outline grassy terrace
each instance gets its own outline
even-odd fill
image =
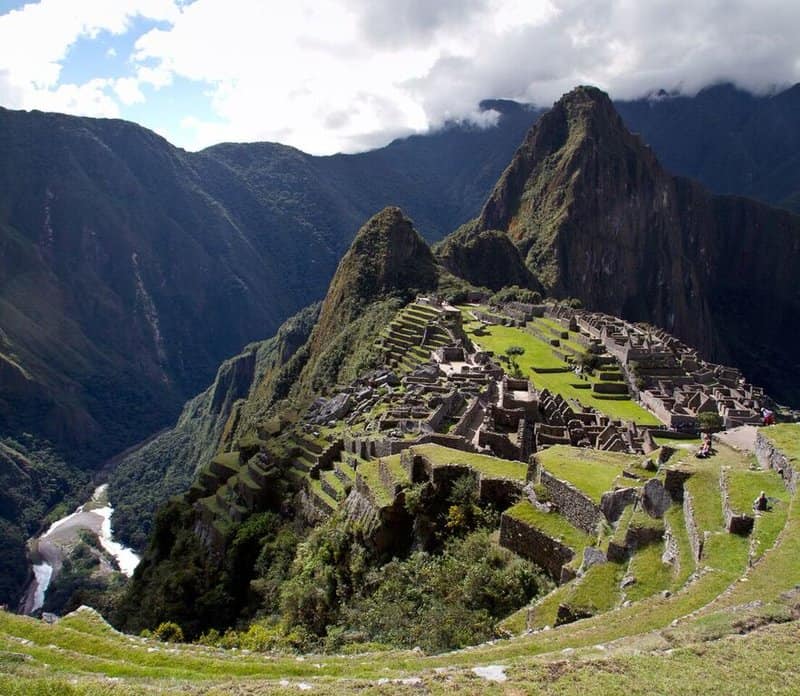
[[[567,481],[586,494],[590,499],[599,504],[602,494],[613,489],[615,483],[622,475],[623,470],[644,474],[648,472],[638,467],[640,457],[620,453],[608,452],[585,448],[579,448],[562,445],[556,445],[538,453],[537,458],[545,470],[561,480]],[[625,484],[629,486],[635,483],[634,479],[625,478]]]
[[[586,386],[598,381],[597,377],[591,377],[586,381],[580,381],[565,362],[555,356],[550,345],[545,341],[522,329],[497,325],[483,327],[479,322],[465,321],[464,328],[473,340],[485,350],[491,351],[499,356],[504,355],[507,348],[514,345],[524,348],[525,352],[516,359],[524,375],[531,379],[537,389],[547,389],[554,393],[559,393],[565,398],[573,400],[584,406],[589,406],[614,419],[630,420],[642,425],[660,425],[661,423],[655,416],[638,404],[627,398],[618,399],[598,398]],[[564,372],[536,372],[536,368],[543,369],[564,369]],[[461,310],[466,313],[470,308],[465,307]]]
[[[666,516],[679,544],[680,572],[672,581],[673,595],[652,594],[627,607],[617,607],[595,617],[550,630],[443,655],[425,656],[407,650],[349,656],[324,655],[303,657],[219,650],[190,645],[173,645],[116,633],[91,612],[81,611],[52,625],[0,611],[0,694],[148,694],[168,692],[213,695],[229,694],[294,693],[311,688],[313,693],[451,693],[457,689],[469,693],[578,693],[592,696],[609,693],[712,693],[751,694],[754,688],[770,693],[796,693],[800,677],[800,622],[792,619],[787,592],[800,583],[800,504],[785,494],[776,511],[757,516],[754,536],[763,546],[753,566],[748,563],[749,540],[722,532],[718,480],[720,463],[713,458],[696,463],[695,504],[709,496],[712,504],[698,512],[711,535],[697,576],[685,583],[691,565],[684,564],[685,546],[680,505],[671,507]],[[550,624],[560,601],[574,602],[578,589],[569,584],[546,596],[533,611],[535,625]],[[616,606],[616,568],[597,571],[590,585],[590,600]],[[504,665],[509,680],[501,685],[480,679],[470,669],[487,664]],[[733,471],[747,471],[749,459],[720,451],[720,462],[728,461]],[[786,622],[754,630],[746,623],[752,618]],[[646,570],[655,571],[655,544],[650,559],[633,557]],[[657,588],[664,578],[647,579],[640,568],[641,581]],[[420,680],[414,683],[383,681],[411,677]],[[765,603],[753,609],[742,606],[756,600]]]
[[[525,523],[541,531],[552,538],[559,540],[580,554],[583,548],[594,543],[594,538],[576,528],[563,517],[556,513],[549,513],[543,512],[527,501],[521,501],[510,508],[504,513],[510,517]]]
[[[525,481],[527,472],[527,464],[520,462],[501,459],[485,455],[463,452],[434,444],[426,444],[412,447],[411,451],[417,455],[424,456],[434,466],[461,465],[468,466],[486,478],[501,478]]]
[[[799,463],[800,463],[800,424],[792,423],[786,423],[759,429],[759,433],[776,446],[783,454]]]
[[[752,503],[763,489],[769,498],[786,501],[787,493],[780,476],[774,471],[743,471],[739,470],[727,472],[727,478],[729,502],[732,510],[738,513],[753,514]]]
[[[662,562],[661,558],[664,551],[664,543],[651,544],[637,550],[629,562],[628,573],[636,578],[636,582],[625,589],[626,598],[631,601],[638,601],[663,590],[669,589],[672,581],[672,566]]]
[[[592,566],[578,582],[574,583],[572,590],[565,599],[565,603],[574,609],[586,610],[595,613],[608,611],[618,604],[620,593],[620,583],[626,567],[622,564],[609,562]]]
[[[394,501],[394,497],[391,491],[387,490],[380,478],[378,466],[379,466],[378,460],[371,460],[360,463],[357,470],[357,476],[361,476],[362,478],[374,495],[375,503],[378,507],[386,507],[391,505]]]

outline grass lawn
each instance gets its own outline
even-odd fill
[[[559,514],[543,512],[527,501],[521,501],[507,510],[504,514],[512,518],[523,522],[541,531],[552,538],[557,539],[580,554],[585,547],[594,544],[594,538],[573,526],[568,520]]]
[[[673,567],[661,561],[665,545],[661,543],[650,544],[637,550],[630,561],[628,570],[630,574],[636,578],[636,582],[625,589],[626,599],[634,602],[661,591],[669,588],[672,580]]]
[[[374,495],[375,504],[379,507],[388,507],[393,503],[394,498],[390,491],[387,490],[380,478],[378,467],[378,460],[371,460],[360,463],[357,469],[357,475],[362,478]]]
[[[759,428],[759,433],[774,444],[780,451],[790,459],[800,462],[800,424],[794,423],[785,423],[761,428]]]
[[[548,472],[560,479],[570,482],[595,502],[599,504],[602,494],[613,489],[615,481],[622,476],[623,470],[638,470],[639,456],[561,445],[556,445],[538,453],[537,458]],[[635,485],[634,479],[625,478],[626,485]]]
[[[620,596],[620,582],[625,570],[625,565],[609,562],[592,566],[578,582],[573,585],[572,591],[566,599],[566,603],[574,609],[582,609],[596,613],[610,610],[618,603]]]
[[[694,557],[686,527],[682,506],[678,504],[672,504],[665,514],[665,521],[669,526],[678,548],[678,556],[677,563],[674,569],[670,588],[673,592],[684,586],[686,582],[695,569]]]
[[[628,399],[603,399],[594,397],[590,389],[574,387],[581,382],[572,371],[548,373],[536,373],[533,368],[557,369],[569,367],[565,362],[555,356],[550,345],[527,331],[514,327],[507,327],[498,325],[481,327],[480,335],[476,335],[475,330],[481,325],[474,322],[465,325],[465,330],[482,349],[491,351],[498,356],[504,355],[508,346],[520,346],[526,351],[515,358],[523,374],[531,380],[537,389],[547,389],[554,393],[560,393],[564,398],[573,400],[584,406],[594,407],[600,412],[614,419],[630,420],[642,425],[661,425],[660,421],[651,413],[638,404]],[[595,377],[590,377],[583,385],[590,385],[599,380]]]
[[[414,454],[422,456],[431,462],[433,466],[461,465],[468,466],[485,477],[490,478],[500,478],[525,481],[528,467],[526,463],[502,459],[480,454],[463,452],[435,444],[426,444],[412,447],[411,449]]]

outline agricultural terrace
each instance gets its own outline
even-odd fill
[[[555,445],[536,454],[537,460],[545,470],[557,478],[568,482],[583,492],[592,500],[599,503],[604,493],[613,489],[615,484],[621,480],[625,470],[640,477],[650,477],[654,474],[640,467],[641,456],[560,445]],[[632,485],[636,479],[626,477],[624,483],[627,487]]]

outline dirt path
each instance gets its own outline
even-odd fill
[[[747,452],[753,452],[755,447],[756,435],[758,430],[757,426],[747,425],[742,426],[718,433],[714,437],[721,442],[730,446],[737,450]]]

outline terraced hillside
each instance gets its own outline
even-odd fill
[[[659,471],[629,470],[636,463],[618,457],[580,464],[563,449],[538,462],[538,480],[532,485],[537,496],[507,510],[505,514],[576,549],[588,544],[609,556],[609,561],[591,564],[537,603],[507,620],[508,631],[522,635],[454,653],[427,656],[411,651],[320,657],[231,652],[194,645],[168,644],[115,632],[93,612],[85,608],[53,624],[0,612],[0,687],[4,693],[151,693],[171,688],[192,693],[259,693],[307,690],[317,693],[426,691],[439,694],[458,689],[483,692],[541,689],[543,693],[676,692],[712,693],[724,682],[726,693],[751,693],[753,680],[770,693],[793,693],[800,676],[800,509],[796,493],[800,460],[799,425],[787,424],[760,430],[754,454],[716,444],[717,453],[705,461],[694,458],[691,443],[679,448]],[[599,490],[623,476],[642,494],[621,511],[615,523],[599,525],[595,534],[585,532],[559,512],[542,510],[547,493],[559,495],[555,480],[569,484],[570,493],[597,502]],[[472,469],[480,481],[501,479],[521,483],[530,476],[506,462],[425,445],[400,458],[413,477],[443,475],[452,465]],[[729,512],[753,515],[752,531],[730,532]],[[756,513],[746,504],[763,489],[770,497],[767,511]]]
[[[435,308],[424,304],[413,303],[402,310],[394,319],[375,343],[383,350],[386,364],[401,373],[405,373],[430,359],[431,351],[452,342],[453,338],[439,321],[441,313]]]

